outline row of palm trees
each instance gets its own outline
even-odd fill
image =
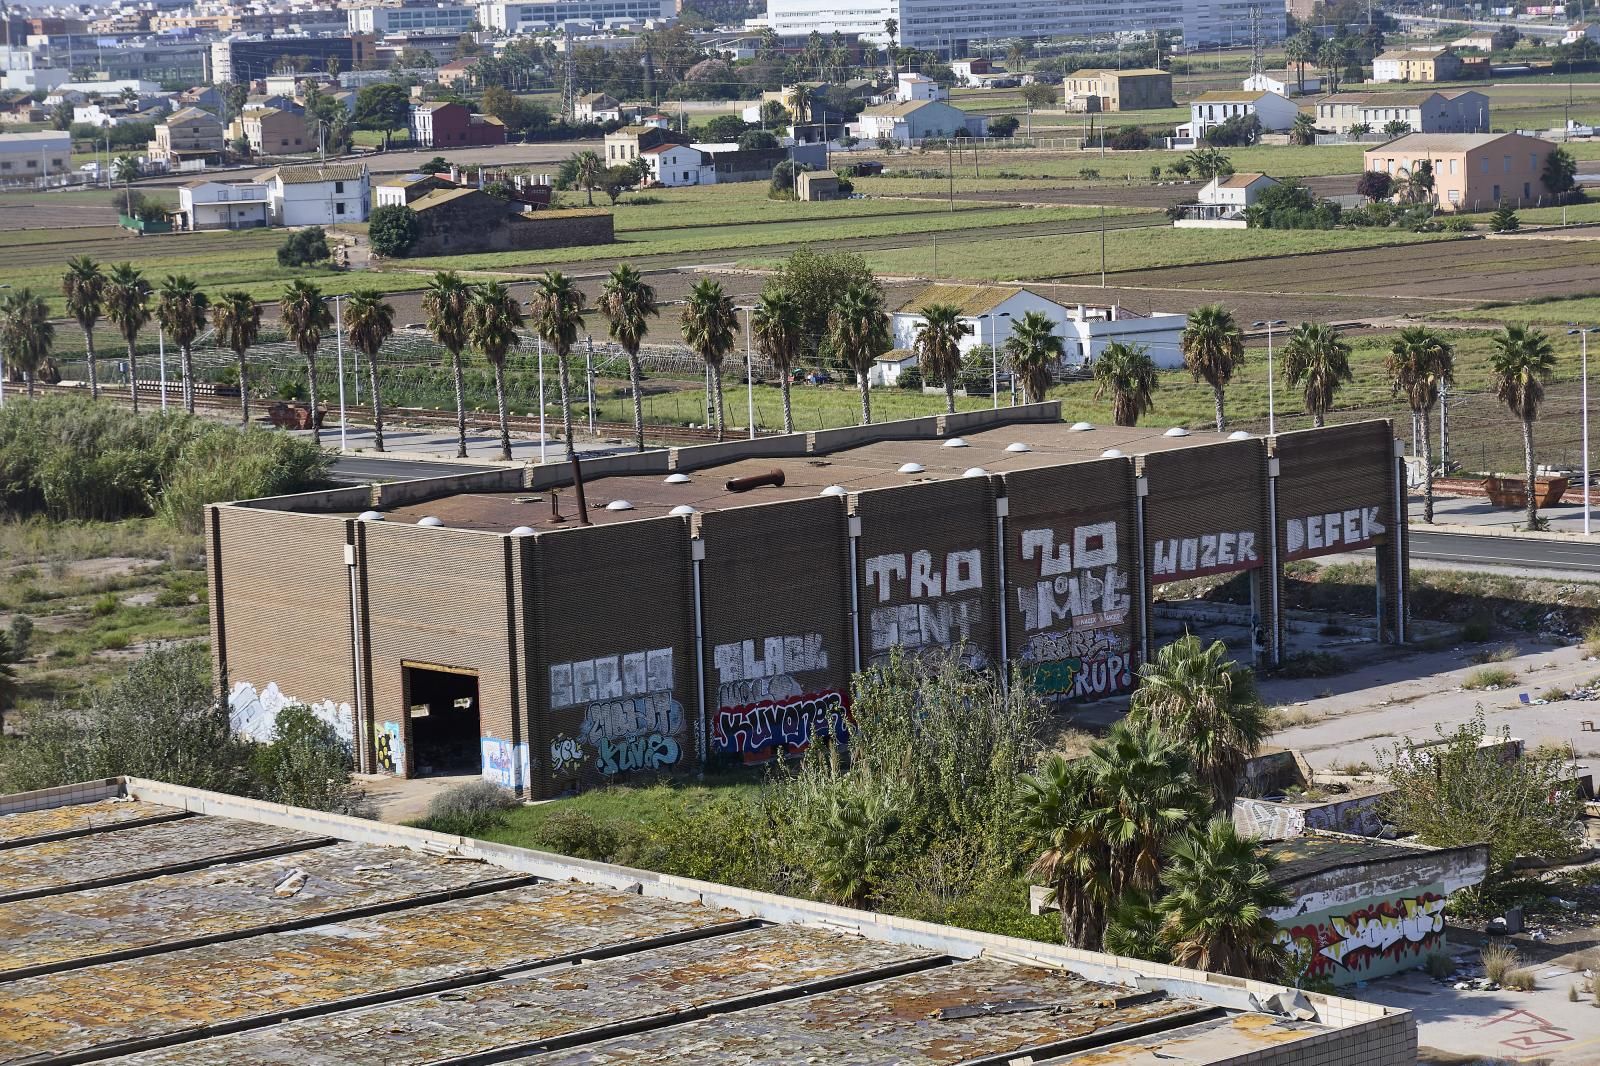
[[[962,318],[963,310],[956,305],[936,303],[919,308],[921,319],[913,345],[924,380],[944,386],[948,413],[955,413],[955,390],[962,377],[960,340],[974,331]],[[1028,403],[1042,400],[1050,382],[1050,368],[1064,357],[1064,343],[1055,333],[1054,322],[1043,312],[1029,311],[1014,323],[1003,349],[1011,370],[1022,383]]]

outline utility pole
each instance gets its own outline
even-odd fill
[[[1264,73],[1264,42],[1261,25],[1261,14],[1259,6],[1253,3],[1249,9],[1249,25],[1251,37],[1252,56],[1251,63],[1251,76],[1258,75]]]
[[[570,23],[563,26],[564,37],[563,80],[561,112],[564,118],[570,123],[575,117],[575,60]]]

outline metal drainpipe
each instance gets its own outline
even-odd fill
[[[702,589],[702,568],[705,555],[705,545],[702,538],[695,536],[690,540],[693,574],[695,653],[699,726],[697,739],[700,759],[700,773],[704,773],[709,747],[709,739],[705,685],[704,641],[704,619]]]
[[[850,576],[850,613],[851,619],[853,664],[854,672],[859,673],[862,669],[860,626],[858,559],[858,540],[861,534],[861,521],[859,516],[851,514],[848,518],[848,533]]]
[[[1280,468],[1280,459],[1271,456],[1268,460],[1268,489],[1269,529],[1268,542],[1271,577],[1271,590],[1270,601],[1273,619],[1271,650],[1272,663],[1275,667],[1281,663],[1281,629],[1279,585],[1281,580],[1277,512],[1277,491]]]
[[[1003,692],[1008,689],[1009,655],[1007,632],[1007,586],[1005,544],[1005,528],[1009,510],[1009,497],[996,497],[995,504],[997,539],[997,567],[999,594],[997,598],[999,609],[998,614],[1000,661],[1000,683]]]
[[[1406,507],[1403,448],[1402,442],[1396,441],[1393,467],[1395,508],[1394,550],[1395,556],[1396,588],[1394,598],[1396,643],[1403,645],[1406,641],[1406,611],[1405,586],[1406,554],[1405,550],[1408,515]]]
[[[1138,579],[1140,632],[1139,639],[1141,664],[1149,661],[1149,634],[1150,630],[1147,561],[1147,553],[1145,539],[1145,503],[1149,488],[1147,477],[1139,476],[1136,480],[1136,504],[1135,508],[1138,561]]]
[[[364,772],[373,772],[369,731],[366,727],[363,694],[363,655],[360,627],[359,600],[357,583],[356,548],[354,543],[347,541],[343,549],[349,580],[355,703],[352,723],[357,746],[358,764]]]

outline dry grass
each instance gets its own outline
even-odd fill
[[[1508,944],[1496,943],[1484,947],[1480,953],[1480,959],[1484,969],[1486,978],[1493,983],[1504,985],[1513,971],[1517,969],[1522,960],[1518,952]]]
[[[1502,667],[1482,667],[1467,675],[1463,682],[1463,688],[1470,690],[1478,690],[1501,689],[1509,687],[1516,683],[1517,678],[1515,673]]]

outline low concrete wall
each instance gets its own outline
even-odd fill
[[[1060,402],[1052,400],[1038,403],[948,414],[937,416],[939,422],[938,435],[945,436],[1008,424],[1055,422],[1061,421]]]
[[[372,485],[373,508],[380,510],[439,498],[457,493],[477,491],[486,492],[509,491],[525,487],[525,471],[521,468],[503,468],[471,473]]]
[[[686,472],[743,459],[756,458],[796,457],[808,454],[807,434],[795,433],[777,436],[675,448],[671,450],[670,466],[673,470]]]
[[[654,449],[643,452],[633,452],[586,460],[580,458],[580,466],[585,482],[610,476],[665,474],[671,469],[671,452],[666,449]],[[535,491],[572,485],[572,470],[569,462],[561,462],[528,465],[528,478],[523,486]]]
[[[809,434],[811,454],[824,454],[881,441],[935,439],[940,435],[940,419],[947,416],[927,416],[918,418],[817,431]]]
[[[314,491],[289,495],[232,502],[230,506],[301,513],[336,513],[354,510],[363,510],[373,506],[374,486],[360,485],[347,488]]]

